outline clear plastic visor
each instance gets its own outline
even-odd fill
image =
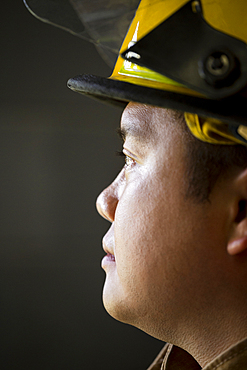
[[[41,20],[64,29],[82,38],[95,44],[100,53],[107,63],[112,67],[114,66],[119,50],[140,2],[140,0],[24,0],[25,4],[31,13]]]

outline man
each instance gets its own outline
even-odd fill
[[[62,9],[68,11],[64,21],[50,21],[78,33],[99,39],[99,46],[110,60],[116,46],[114,22],[126,31],[125,20],[133,17],[110,80],[89,76],[79,76],[67,82],[73,90],[105,100],[112,100],[118,104],[129,102],[122,115],[120,135],[123,139],[123,151],[125,166],[110,186],[97,199],[98,212],[112,223],[103,240],[103,247],[106,253],[101,265],[106,272],[103,299],[106,310],[116,319],[135,326],[155,337],[168,343],[149,369],[183,370],[192,369],[247,369],[247,288],[245,283],[247,276],[247,185],[246,114],[247,54],[246,50],[247,27],[238,27],[245,21],[247,9],[245,2],[240,0],[231,5],[227,2],[166,0],[159,2],[148,1],[104,3],[105,10],[92,13],[87,1],[76,0],[59,6],[52,16]],[[102,26],[104,37],[98,38],[99,20],[109,18],[109,13],[114,14],[111,21],[113,37]],[[37,8],[33,0],[27,4],[43,18],[44,4]],[[79,31],[81,19],[86,28]],[[91,27],[96,18],[98,29]],[[111,13],[105,3],[113,6]],[[47,0],[45,7],[50,8]]]
[[[182,347],[194,356],[200,364],[204,365],[232,344],[244,338],[247,332],[246,301],[246,288],[244,282],[246,275],[246,251],[247,243],[246,224],[247,170],[234,164],[219,176],[207,200],[202,200],[193,195],[187,195],[193,190],[188,188],[188,160],[193,161],[186,147],[194,145],[185,128],[181,116],[172,111],[130,103],[124,112],[121,125],[125,133],[124,152],[127,157],[125,166],[114,182],[100,196],[97,202],[99,213],[113,223],[103,240],[104,249],[107,254],[102,263],[106,273],[106,279],[103,296],[105,307],[112,316],[121,321],[134,325],[155,337]]]

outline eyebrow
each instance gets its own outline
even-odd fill
[[[137,126],[133,125],[127,125],[126,127],[122,127],[117,129],[117,133],[120,138],[123,142],[123,144],[126,140],[127,136],[131,136],[135,138],[138,141],[142,141],[143,143],[148,141],[148,139],[146,135],[144,130]]]

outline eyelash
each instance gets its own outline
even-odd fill
[[[124,157],[125,159],[125,166],[128,167],[135,162],[132,158],[126,155],[121,151],[117,151],[116,154],[117,156]],[[130,161],[132,163],[127,163]]]

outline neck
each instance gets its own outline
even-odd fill
[[[193,333],[190,329],[189,335],[184,336],[179,346],[189,352],[203,368],[210,362],[230,347],[244,339],[247,338],[247,317],[246,313],[240,317],[233,313],[232,315],[226,316],[226,321],[222,316],[216,320],[208,319],[205,326],[198,324],[196,329],[194,327]]]

